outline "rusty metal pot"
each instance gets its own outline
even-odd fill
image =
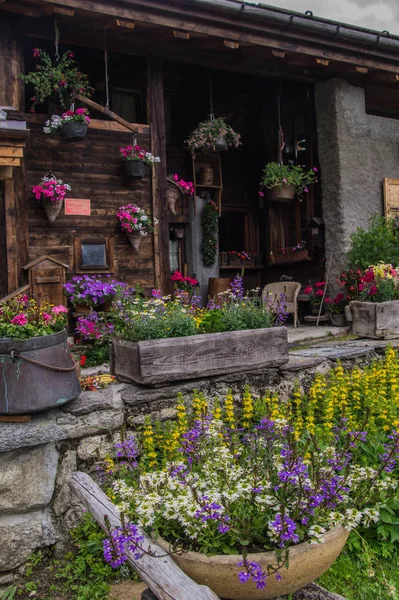
[[[70,353],[67,343],[67,332],[65,330],[48,336],[36,337],[21,341],[4,338],[0,338],[0,414],[6,415],[29,414],[60,406],[78,397],[81,390],[75,363]]]

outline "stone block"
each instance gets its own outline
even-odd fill
[[[113,444],[106,435],[97,436],[87,437],[81,440],[78,446],[77,450],[77,454],[80,459],[84,461],[90,461],[102,459],[107,455],[113,452]]]
[[[68,484],[68,478],[72,473],[77,471],[77,455],[75,450],[68,450],[64,455],[61,460],[57,474],[55,499],[52,507],[54,512],[57,517],[61,517],[71,506],[75,501],[78,503],[76,496],[72,492]]]
[[[48,508],[44,510],[15,515],[4,515],[0,516],[0,571],[9,571],[24,563],[32,552],[38,548],[48,546],[54,544],[56,540],[55,532]]]
[[[30,449],[21,449],[0,454],[0,514],[26,512],[43,508],[49,504],[53,495],[59,455],[54,444],[50,443]]]
[[[92,392],[90,391],[82,392],[79,398],[68,404],[62,408],[63,412],[78,416],[85,414],[89,414],[95,411],[116,409],[117,410],[121,409],[123,405],[120,395],[121,390],[124,386],[115,384],[103,389]]]

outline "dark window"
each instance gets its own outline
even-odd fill
[[[74,242],[75,246],[75,273],[111,273],[114,271],[113,248],[113,239],[106,237],[102,238],[75,238]]]

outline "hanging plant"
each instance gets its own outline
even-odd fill
[[[71,190],[71,186],[60,179],[57,179],[50,171],[49,174],[42,178],[41,182],[37,185],[33,187],[32,191],[36,199],[41,202],[42,205],[50,222],[54,222],[61,210],[66,193],[66,192]]]
[[[161,159],[152,155],[153,154],[136,144],[124,147],[120,147],[120,152],[122,157],[125,174],[129,177],[141,178],[149,176],[151,166],[161,162]]]
[[[238,148],[241,144],[241,135],[233,130],[231,126],[226,123],[223,118],[213,118],[200,122],[198,126],[185,141],[186,147],[192,152],[208,151],[215,152],[226,150],[229,148]]]
[[[116,215],[120,222],[122,229],[126,234],[130,243],[134,249],[138,254],[142,238],[154,231],[151,221],[150,215],[143,209],[134,204],[130,204],[125,206],[121,206],[116,214]],[[154,224],[156,224],[158,220],[154,219]]]
[[[304,194],[308,192],[308,186],[318,181],[317,176],[318,169],[315,167],[306,171],[302,166],[286,165],[276,162],[271,162],[265,165],[262,178],[260,182],[261,186],[265,187],[271,191],[271,198],[275,200],[293,200],[295,192],[301,202]],[[261,190],[258,194],[264,195]]]
[[[80,71],[74,58],[74,53],[68,50],[58,59],[52,59],[48,53],[38,48],[34,48],[33,52],[33,56],[40,60],[35,70],[20,76],[24,83],[33,85],[34,89],[34,94],[31,98],[32,103],[31,112],[35,112],[36,107],[49,99],[60,108],[65,110],[69,107],[76,94],[82,94],[89,97],[94,91],[90,84],[88,76]]]
[[[62,137],[69,141],[77,141],[82,139],[86,136],[88,125],[90,122],[89,111],[85,108],[77,108],[79,109],[66,111],[62,116],[56,115],[51,116],[50,120],[47,120],[43,129],[44,133],[48,134],[52,134],[60,131]]]
[[[218,222],[218,208],[215,202],[209,200],[205,206],[202,214],[203,236],[202,249],[204,266],[212,266],[216,263],[217,259]]]
[[[177,173],[173,175],[168,175],[167,179],[168,183],[167,194],[167,203],[169,211],[176,216],[176,204],[179,199],[183,195],[190,197],[194,196],[195,190],[193,182],[187,182],[181,178]]]

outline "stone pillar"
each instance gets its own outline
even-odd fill
[[[351,85],[344,80],[334,79],[316,85],[315,96],[317,123],[319,160],[321,168],[322,202],[326,236],[326,269],[331,261],[331,268],[329,278],[329,295],[339,291],[336,276],[347,267],[346,254],[350,247],[350,236],[359,227],[367,227],[371,216],[375,214],[383,214],[383,178],[399,178],[399,120],[389,119],[366,114],[364,89]]]
[[[202,214],[207,200],[196,196],[196,215],[194,215],[193,202],[189,203],[189,223],[186,247],[188,263],[192,272],[196,277],[200,285],[200,289],[199,293],[202,299],[204,306],[207,302],[208,296],[208,285],[210,277],[219,277],[219,269],[218,258],[215,265],[209,267],[204,265],[202,253],[203,230],[202,227]],[[218,248],[217,250],[217,258],[218,256]]]

